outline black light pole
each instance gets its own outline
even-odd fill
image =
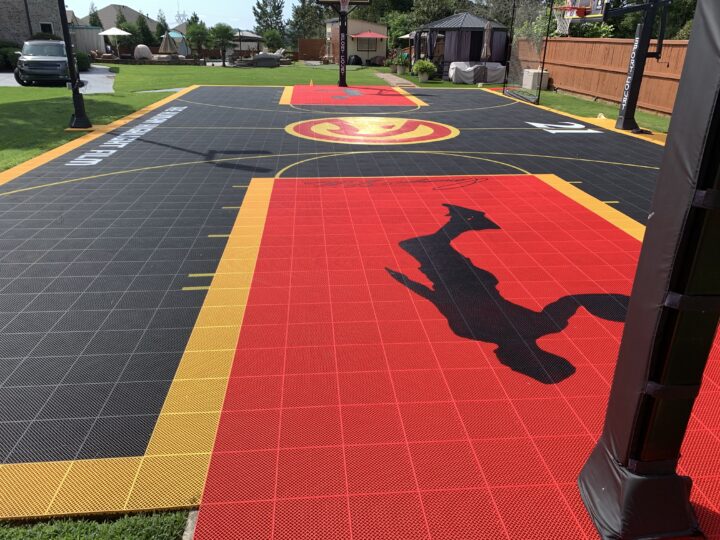
[[[75,57],[68,24],[64,0],[58,0],[58,6],[63,35],[64,40],[72,93],[74,113],[71,117],[69,128],[85,129],[93,127],[87,115],[85,110],[83,97],[79,90],[81,85],[75,62]]]

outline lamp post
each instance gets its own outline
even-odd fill
[[[91,128],[92,124],[86,114],[83,97],[79,90],[81,86],[81,84],[75,63],[75,58],[67,18],[64,0],[58,0],[58,6],[65,47],[67,61],[70,78],[70,86],[72,93],[74,112],[70,120],[70,128],[84,129]]]

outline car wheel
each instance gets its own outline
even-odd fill
[[[20,75],[20,72],[18,68],[14,72],[14,77],[17,83],[21,85],[22,86],[29,86],[31,83],[22,79]]]

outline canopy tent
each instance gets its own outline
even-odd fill
[[[244,57],[244,52],[259,52],[261,48],[260,44],[265,41],[263,37],[250,31],[242,30],[237,29],[235,33],[235,41],[237,41],[236,49],[239,51],[240,57]]]
[[[495,62],[504,64],[506,60],[508,37],[508,29],[500,23],[482,18],[469,13],[458,13],[437,21],[428,23],[417,30],[415,38],[415,59],[420,58],[420,42],[425,38],[428,58],[437,62],[442,60],[443,66],[443,78],[447,79],[450,63],[455,62],[477,62],[484,61]],[[441,32],[445,33],[443,58],[433,58],[436,42]],[[487,43],[485,39],[486,31],[492,28],[492,33]],[[483,49],[490,54],[483,57]]]
[[[170,37],[174,40],[177,50],[177,54],[187,57],[191,56],[191,49],[184,35],[180,31],[174,30],[170,30],[168,33]]]

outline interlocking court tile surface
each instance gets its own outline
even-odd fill
[[[474,538],[480,528],[492,536],[592,535],[574,487],[575,476],[599,430],[620,329],[621,295],[627,294],[663,148],[593,126],[574,134],[576,120],[476,90],[358,90],[359,95],[283,88],[191,87],[136,115],[17,170],[0,173],[0,486],[0,519],[203,506],[199,535],[221,537],[233,528],[249,538],[374,536]],[[696,480],[693,496],[708,534],[718,535],[718,361],[712,360],[684,450],[683,466]],[[293,123],[326,119],[324,132],[367,137],[352,143],[298,137],[285,130]],[[424,131],[412,145],[385,132],[382,117],[395,129]],[[458,220],[476,216],[479,230],[457,231]],[[326,102],[302,105],[290,101],[304,93]],[[453,137],[432,138],[439,123],[450,131]],[[572,128],[558,134],[548,124]]]
[[[204,493],[196,536],[199,540],[221,538],[596,538],[579,498],[574,480],[599,434],[621,335],[624,305],[631,288],[640,242],[534,176],[480,176],[471,178],[295,179],[275,183]],[[711,507],[718,504],[717,486],[720,467],[716,413],[720,364],[716,347],[686,443],[696,457],[682,461],[682,469],[696,478],[693,497],[710,536],[719,532]]]

